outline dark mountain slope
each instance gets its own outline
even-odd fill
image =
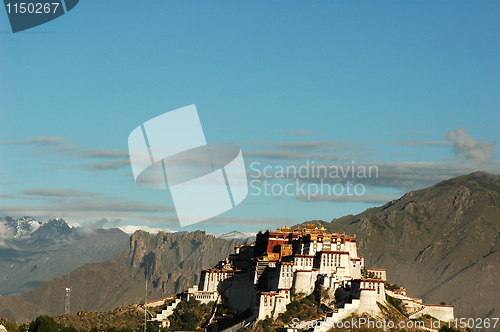
[[[410,295],[421,297],[428,303],[438,303],[443,301],[456,307],[456,317],[500,317],[500,288],[497,284],[500,275],[500,176],[478,172],[438,183],[430,188],[409,192],[401,198],[388,203],[382,207],[372,208],[360,214],[342,217],[324,225],[333,231],[357,235],[359,253],[365,256],[365,265],[372,267],[387,268],[389,280],[406,286]]]

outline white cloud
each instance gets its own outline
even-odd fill
[[[478,140],[472,135],[467,134],[467,129],[461,126],[460,128],[453,130],[449,131],[446,136],[447,140],[453,144],[454,153],[458,156],[465,155],[465,159],[473,160],[480,164],[491,163],[493,160],[495,147],[494,143],[486,141],[482,141]]]
[[[6,225],[5,222],[4,222],[0,220],[0,247],[6,247],[7,245],[5,241],[13,238],[14,234],[13,230]]]
[[[166,233],[175,233],[176,231],[171,230],[167,228],[156,228],[147,226],[139,225],[126,225],[122,226],[118,226],[119,229],[128,234],[133,234],[136,230],[140,230],[145,231],[151,233],[157,233],[161,231],[162,231]]]

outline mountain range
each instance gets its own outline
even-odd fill
[[[0,218],[0,225],[3,225],[2,240],[0,244],[0,296],[4,297],[24,294],[47,281],[65,274],[85,264],[101,262],[114,258],[119,251],[124,248],[128,240],[129,236],[119,229],[95,230],[77,227],[70,228],[62,218],[56,218],[43,222],[27,217],[16,219],[10,217]]]
[[[441,182],[429,188],[409,192],[402,197],[379,207],[371,208],[357,215],[350,215],[327,222],[323,221],[312,221],[332,231],[356,236],[359,254],[364,256],[366,267],[387,269],[388,281],[405,286],[409,295],[423,298],[425,303],[446,303],[455,306],[455,317],[500,317],[500,289],[497,285],[500,275],[500,176],[478,172]],[[182,232],[168,234],[161,232],[154,236],[137,230],[129,239],[125,249],[119,252],[115,258],[101,263],[85,265],[64,276],[50,280],[25,295],[18,297],[0,298],[0,316],[21,322],[31,319],[40,314],[60,315],[64,310],[64,287],[72,288],[71,307],[73,312],[81,311],[110,310],[120,305],[144,300],[145,280],[148,284],[148,299],[158,299],[186,289],[198,282],[200,271],[212,266],[232,252],[239,241],[213,237],[200,231],[190,233]]]
[[[201,270],[214,266],[218,261],[232,253],[238,244],[237,240],[228,240],[216,238],[201,231],[177,233],[166,233],[160,232],[154,236],[142,231],[136,231],[130,238],[124,250],[120,251],[114,258],[105,262],[85,265],[63,276],[50,280],[24,295],[0,298],[0,316],[19,322],[29,321],[42,314],[61,315],[64,311],[64,296],[66,287],[71,288],[71,312],[86,311],[107,311],[122,305],[140,301],[144,301],[146,280],[148,285],[148,299],[158,299],[179,292],[198,283]]]

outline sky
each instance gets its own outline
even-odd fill
[[[123,1],[82,1],[70,12],[48,23],[13,34],[5,10],[0,13],[0,216],[30,216],[42,221],[61,216],[71,225],[140,226],[185,231],[200,229],[210,233],[237,231],[250,232],[319,219],[328,221],[397,199],[408,191],[424,188],[453,177],[479,171],[500,174],[498,147],[500,124],[500,3],[493,1],[313,1],[150,1],[142,3]],[[128,135],[141,124],[157,116],[195,103],[207,142],[232,142],[241,148],[247,171],[249,194],[242,203],[218,216],[187,227],[180,227],[170,190],[147,190],[135,185],[128,153]],[[312,170],[320,165],[327,168],[328,174],[303,176],[292,169]],[[371,167],[371,177],[361,173]]]

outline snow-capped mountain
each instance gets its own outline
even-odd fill
[[[228,240],[235,239],[240,240],[244,240],[249,238],[253,239],[256,235],[256,233],[248,232],[230,231],[232,232],[222,233],[213,233],[208,235],[212,235],[217,238],[220,238]]]
[[[71,229],[62,218],[51,219],[42,223],[30,217],[25,217],[18,219],[7,216],[4,218],[0,218],[0,223],[5,224],[4,232],[8,233],[3,235],[3,239],[7,239],[10,238],[19,240],[32,237],[41,238],[49,238],[57,236]]]
[[[61,218],[54,218],[56,219],[51,219],[42,223],[42,225],[35,231],[31,235],[31,237],[42,238],[52,238],[64,233],[71,229],[65,221]]]
[[[39,229],[42,223],[30,217],[24,217],[19,219],[15,219],[8,216],[4,218],[0,218],[0,223],[4,223],[10,234],[12,234],[13,238],[21,238],[30,237],[32,233]]]
[[[161,231],[167,233],[174,233],[178,232],[167,228],[157,228],[146,226],[126,225],[123,226],[118,226],[119,229],[128,234],[133,234],[135,231],[140,230],[148,232],[152,234],[156,234]]]

